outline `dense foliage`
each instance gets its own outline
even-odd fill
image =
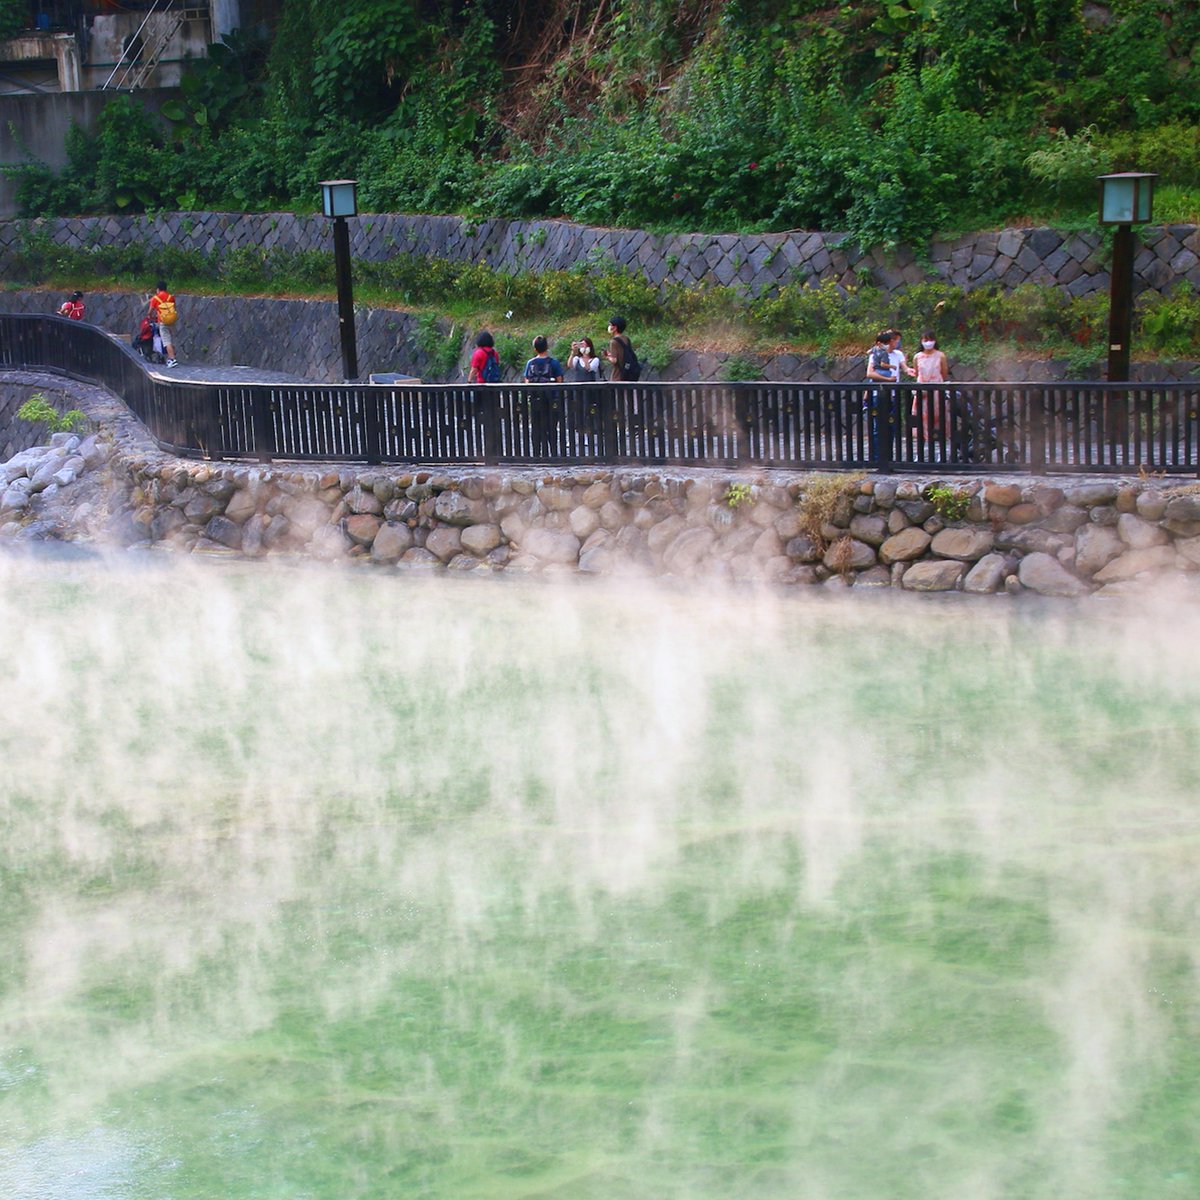
[[[95,138],[72,140],[70,167],[58,177],[35,165],[26,170],[20,196],[29,215],[134,208],[313,206],[321,177],[357,176],[365,209],[469,212],[515,216],[565,216],[590,223],[689,228],[843,228],[867,243],[921,242],[937,230],[992,224],[1027,213],[1068,218],[1091,201],[1096,172],[1138,166],[1163,175],[1162,204],[1189,206],[1200,183],[1200,85],[1189,65],[1200,53],[1200,0],[911,0],[832,6],[807,0],[463,0],[285,0],[270,45],[238,35],[192,71],[182,103],[170,109],[174,154],[147,152],[165,137],[128,98],[110,104]]]

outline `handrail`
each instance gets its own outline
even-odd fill
[[[955,382],[942,385],[787,382],[652,382],[546,385],[502,384],[304,384],[200,382],[154,375],[135,352],[98,327],[50,315],[0,314],[0,368],[49,370],[103,386],[123,398],[163,450],[195,458],[419,464],[513,464],[767,467],[806,470],[858,469],[885,472],[1196,473],[1200,465],[1200,383],[1029,383]]]
[[[124,63],[127,55],[132,47],[140,46],[140,51],[146,52],[151,69],[156,63],[165,43],[160,39],[153,52],[148,49],[146,42],[142,40],[142,33],[151,17],[159,12],[159,0],[154,0],[134,34],[128,41],[122,51],[121,55],[109,76],[101,86],[101,90],[107,90]],[[136,57],[130,59],[118,87],[124,87],[139,61]],[[140,79],[146,77],[144,69],[135,80],[133,87],[137,86]],[[170,0],[165,0],[167,12],[170,8]]]

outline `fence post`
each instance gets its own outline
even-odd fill
[[[1030,433],[1029,449],[1030,457],[1030,468],[1035,471],[1046,466],[1047,405],[1050,401],[1051,391],[1046,387],[1042,387],[1037,390],[1036,399],[1030,396],[1028,389],[1023,389],[1020,394],[1027,416]]]
[[[491,466],[498,465],[501,456],[500,415],[500,386],[482,385],[480,389],[472,391],[472,402],[481,431],[483,459],[485,465]]]
[[[364,450],[366,462],[371,465],[379,464],[382,460],[382,440],[379,408],[384,389],[377,385],[355,388],[359,402],[363,405],[364,434],[365,438]]]
[[[204,441],[210,460],[219,462],[224,456],[226,440],[224,436],[225,424],[221,410],[220,389],[214,386],[207,386],[195,391],[196,402],[202,406],[203,417],[201,423]],[[178,407],[182,402],[179,385],[168,385],[170,389],[170,400],[173,407]]]
[[[874,403],[871,424],[875,437],[874,457],[877,474],[892,474],[896,423],[895,409],[898,402],[899,394],[898,389],[885,385],[880,388]]]
[[[268,463],[272,462],[273,441],[271,431],[270,412],[271,394],[267,386],[252,386],[250,395],[252,428],[254,443],[252,448],[261,463]]]

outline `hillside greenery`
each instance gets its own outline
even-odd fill
[[[1162,177],[1155,214],[1162,220],[1194,220],[1200,196],[1200,80],[1190,64],[1200,56],[1200,0],[1121,0],[1084,6],[1079,0],[912,0],[834,5],[808,0],[351,0],[285,0],[270,39],[238,32],[190,69],[164,130],[127,96],[110,102],[94,135],[72,134],[69,167],[57,174],[32,161],[21,169],[20,202],[25,215],[66,215],[120,210],[314,208],[321,178],[357,177],[363,210],[449,212],[518,217],[563,217],[594,224],[693,230],[815,228],[845,230],[866,245],[923,244],[931,235],[1034,219],[1066,226],[1092,220],[1096,174],[1109,169],[1152,169]]]

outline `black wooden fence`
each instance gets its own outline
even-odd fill
[[[429,464],[622,464],[932,471],[1135,472],[1195,473],[1200,465],[1197,415],[1200,385],[1193,383],[1121,384],[956,382],[941,386],[804,383],[720,383],[656,382],[553,385],[204,383],[153,374],[130,348],[94,326],[53,316],[0,314],[0,367],[49,369],[104,386],[124,399],[163,449],[187,456],[227,459]]]

